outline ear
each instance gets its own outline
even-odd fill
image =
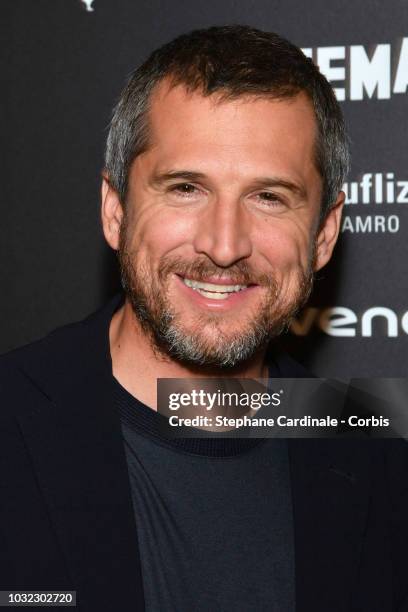
[[[337,241],[340,229],[342,209],[343,209],[345,198],[345,193],[341,190],[334,205],[333,205],[320,226],[317,239],[316,254],[314,270],[317,271],[324,267],[328,262],[332,255],[334,247]]]
[[[101,199],[101,215],[103,231],[106,240],[112,249],[118,250],[119,246],[119,236],[121,224],[123,216],[123,210],[117,191],[112,187],[106,174],[102,174]]]

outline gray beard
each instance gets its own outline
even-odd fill
[[[219,269],[209,260],[202,260],[187,264],[181,260],[164,258],[160,266],[159,275],[162,285],[157,286],[146,269],[140,266],[136,269],[133,262],[134,258],[126,249],[126,245],[122,243],[118,253],[121,272],[122,285],[136,317],[145,333],[149,337],[154,351],[164,357],[170,357],[188,366],[195,366],[225,369],[231,369],[249,360],[259,351],[266,347],[271,339],[282,333],[289,325],[294,316],[307,300],[313,286],[313,275],[311,262],[307,271],[299,272],[299,279],[296,294],[283,303],[279,298],[279,291],[276,281],[269,276],[252,274],[246,262],[239,262],[228,270],[229,275],[237,275],[237,284],[249,284],[255,282],[268,287],[268,293],[256,316],[246,322],[239,334],[228,336],[221,330],[219,317],[212,315],[203,315],[199,318],[196,326],[199,330],[211,324],[214,330],[215,341],[185,331],[180,321],[181,317],[163,299],[163,286],[170,273],[177,273],[190,278],[192,273],[199,276],[225,274],[225,269]]]
[[[237,337],[230,339],[226,338],[221,331],[217,330],[217,344],[215,345],[196,336],[186,333],[177,322],[177,316],[169,308],[161,310],[159,316],[152,316],[140,295],[133,293],[127,295],[131,302],[133,310],[143,328],[150,336],[155,346],[162,354],[167,355],[187,365],[204,367],[209,366],[219,368],[232,368],[250,359],[257,351],[268,343],[270,335],[264,325],[254,322],[251,329]],[[204,321],[198,320],[197,327],[201,328],[209,324],[209,319],[203,317]],[[217,328],[217,321],[212,324]]]

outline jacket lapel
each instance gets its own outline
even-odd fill
[[[360,439],[291,439],[289,443],[289,449],[294,525],[296,590],[297,611],[334,612],[351,609],[353,590],[357,581],[361,549],[368,513],[371,464],[369,448],[363,449],[365,441]]]
[[[354,590],[358,580],[358,573],[368,516],[372,482],[374,445],[373,440],[340,436],[336,438],[289,439],[288,444],[293,514],[295,560],[296,612],[338,612],[351,609]],[[277,357],[274,365],[278,376],[284,378],[310,378],[310,374],[299,364],[283,353]],[[319,397],[318,402],[328,401]]]
[[[114,408],[111,391],[111,368],[107,335],[110,319],[119,301],[114,299],[101,313],[73,329],[64,338],[64,331],[51,335],[42,359],[24,364],[22,369],[37,387],[37,392],[30,405],[20,412],[18,417],[48,509],[51,521],[65,558],[77,596],[77,605],[80,610],[135,612],[144,609],[142,581],[136,528],[130,493],[126,460],[122,443],[119,417]]]

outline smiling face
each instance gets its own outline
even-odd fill
[[[119,251],[122,275],[130,302],[144,331],[149,334],[156,348],[179,360],[192,364],[232,367],[250,358],[288,323],[311,289],[313,271],[323,266],[329,259],[338,233],[341,197],[319,229],[318,224],[323,182],[314,164],[314,154],[317,127],[311,104],[305,94],[283,100],[251,97],[223,100],[217,95],[204,97],[198,92],[189,93],[183,86],[171,87],[164,81],[153,94],[149,116],[150,144],[149,149],[135,159],[130,170],[125,214],[114,190],[105,181],[103,207],[103,220],[105,235],[110,245]]]

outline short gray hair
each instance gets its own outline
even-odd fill
[[[329,83],[310,59],[306,57],[298,47],[276,34],[245,26],[221,26],[192,32],[181,36],[154,51],[146,61],[132,73],[114,110],[107,140],[105,160],[105,169],[111,184],[118,193],[121,200],[125,204],[128,185],[128,174],[133,160],[149,147],[149,131],[148,112],[153,89],[165,78],[170,78],[174,85],[182,84],[190,91],[199,90],[204,96],[219,92],[224,98],[231,99],[244,95],[267,96],[278,99],[291,98],[303,91],[307,94],[313,105],[318,127],[315,155],[316,166],[323,180],[323,190],[321,212],[322,219],[335,201],[344,183],[349,167],[349,147],[341,108]]]

